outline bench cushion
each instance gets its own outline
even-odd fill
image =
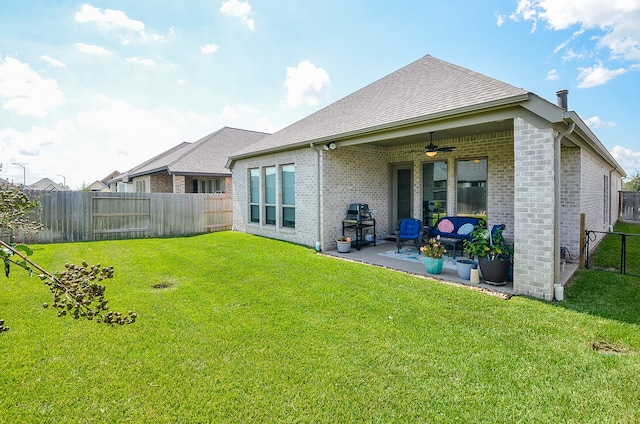
[[[449,217],[444,217],[439,219],[436,223],[434,227],[430,232],[431,237],[437,236],[464,239],[470,239],[470,235],[474,228],[479,223],[479,218],[474,217],[454,216]]]

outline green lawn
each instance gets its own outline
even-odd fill
[[[619,272],[621,268],[622,234],[627,234],[626,238],[626,273],[640,276],[640,225],[625,223],[617,223],[614,229],[614,234],[610,234],[606,235],[600,246],[593,254],[589,256],[589,268],[600,268],[612,270]]]
[[[50,301],[48,289],[38,280],[15,268],[10,279],[0,279],[0,315],[12,330],[0,336],[0,422],[155,422],[259,422],[332,423],[355,422],[571,422],[628,423],[640,421],[640,333],[637,303],[640,279],[629,287],[637,304],[618,317],[613,308],[590,308],[578,300],[586,295],[579,280],[565,291],[567,301],[558,304],[518,297],[506,300],[471,290],[393,271],[316,254],[312,249],[244,234],[225,232],[185,238],[115,241],[35,246],[34,261],[54,270],[61,270],[65,262],[89,262],[115,266],[115,278],[107,281],[107,296],[114,310],[136,310],[139,321],[129,326],[111,327],[84,320],[56,317],[55,311],[40,306]],[[596,271],[581,271],[580,276],[615,275]]]

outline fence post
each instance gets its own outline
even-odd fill
[[[626,275],[626,234],[624,233],[622,234],[621,247],[621,260],[620,273],[624,275],[625,273]]]
[[[585,214],[581,212],[580,217],[580,249],[581,249],[579,257],[579,268],[584,268],[585,264],[585,254],[586,232],[586,221]]]

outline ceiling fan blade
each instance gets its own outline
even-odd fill
[[[456,148],[456,146],[451,146],[449,147],[439,147],[435,150],[442,152],[450,152]]]
[[[429,152],[430,152],[438,151],[438,146],[432,143],[428,144],[430,145],[425,146],[425,150]]]

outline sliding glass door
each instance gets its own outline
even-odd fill
[[[422,220],[424,225],[432,227],[439,217],[446,215],[447,201],[447,184],[448,168],[446,160],[439,162],[434,162],[424,163],[422,167]]]

